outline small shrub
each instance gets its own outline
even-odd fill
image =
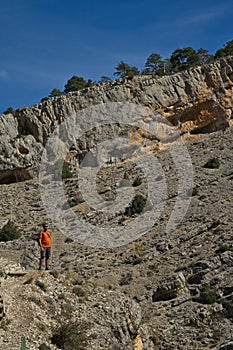
[[[64,161],[62,171],[62,179],[66,179],[74,177],[73,176],[72,172],[70,171],[69,164],[68,162]]]
[[[130,180],[129,174],[126,172],[124,172],[123,179],[128,180]]]
[[[127,172],[124,172],[123,179],[120,180],[119,185],[120,187],[124,187],[131,186],[131,183],[130,178]]]
[[[142,179],[138,177],[133,181],[133,182],[132,186],[135,187],[137,187],[141,185],[142,183]]]
[[[9,220],[3,227],[0,231],[0,241],[4,242],[13,240],[18,239],[21,235],[21,233],[17,228],[13,222]]]
[[[194,187],[192,190],[191,194],[192,196],[196,196],[198,194],[198,190],[197,187]]]
[[[55,180],[59,180],[61,176],[63,180],[64,179],[72,178],[73,176],[72,172],[71,172],[69,167],[69,163],[63,160],[64,159],[59,159],[55,162],[54,167],[54,175],[53,175]]]
[[[8,107],[10,108],[6,108],[8,109],[4,111],[3,114],[7,115],[8,114],[13,114],[14,113],[14,109],[12,107]]]
[[[143,210],[144,209],[147,202],[147,198],[139,194],[136,194],[133,199],[130,207],[126,208],[125,213],[125,215],[131,216],[135,214],[140,214]]]
[[[64,314],[66,317],[70,317],[73,312],[75,309],[73,305],[71,303],[67,302],[68,303],[63,303],[61,306],[63,316]]]
[[[198,300],[200,303],[207,304],[212,304],[216,302],[217,300],[217,298],[216,291],[208,285],[204,285],[201,290],[200,292],[200,296]]]
[[[50,274],[55,278],[56,278],[60,275],[59,274],[58,270],[54,269],[50,271]]]
[[[51,350],[51,348],[44,343],[39,346],[39,350]]]
[[[35,285],[39,287],[41,290],[46,291],[46,285],[44,284],[45,283],[39,280],[36,280],[35,283]]]
[[[220,254],[225,252],[231,250],[229,245],[227,244],[221,244],[217,250],[216,253],[220,253]]]
[[[51,339],[52,343],[63,350],[83,350],[87,349],[88,344],[87,343],[87,332],[90,328],[91,327],[90,323],[86,322],[84,322],[80,323],[76,321],[77,322],[71,322],[64,324],[63,324],[54,330],[53,334]]]
[[[54,299],[51,297],[46,295],[45,297],[44,295],[44,300],[45,300],[47,304],[48,302],[48,304],[53,306]]]
[[[163,175],[158,175],[155,180],[156,181],[161,181],[163,179]]]
[[[227,318],[233,319],[233,302],[228,300],[224,300],[226,301],[223,301],[224,313]]]
[[[119,285],[123,286],[124,285],[130,284],[130,283],[133,279],[132,274],[133,273],[129,272],[127,274],[120,279],[119,284]]]
[[[60,293],[59,295],[58,293],[58,299],[62,300],[66,300],[66,297],[64,293]]]
[[[42,103],[49,100],[49,98],[48,97],[44,97],[40,99],[42,100],[40,102]]]
[[[77,295],[79,297],[84,297],[86,293],[85,292],[82,288],[78,286],[74,286],[73,289],[73,293]]]
[[[6,331],[8,326],[9,324],[10,326],[11,320],[9,319],[3,318],[0,324],[0,329],[2,329]]]
[[[140,255],[144,253],[145,252],[145,248],[146,248],[144,244],[141,242],[135,242],[133,246],[134,252],[135,250],[136,255]]]
[[[42,303],[40,299],[34,295],[30,296],[26,297],[25,295],[25,299],[26,299],[30,302],[32,302],[36,304],[37,305],[42,305]]]
[[[218,169],[220,166],[220,162],[218,158],[212,158],[211,160],[210,158],[204,166],[204,168],[214,169]]]

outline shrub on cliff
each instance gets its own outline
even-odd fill
[[[218,158],[212,158],[207,161],[207,162],[204,166],[204,168],[214,169],[218,169],[220,167],[220,163]]]
[[[131,216],[135,214],[140,214],[144,209],[147,202],[147,198],[139,194],[136,194],[133,199],[130,207],[126,208],[125,213],[125,215]]]
[[[0,241],[4,242],[13,240],[18,239],[21,235],[21,233],[17,228],[13,222],[9,220],[2,228],[0,231]]]
[[[201,303],[206,304],[212,304],[216,302],[217,300],[217,298],[216,291],[208,285],[204,285],[201,290],[200,292],[200,296],[198,301]]]
[[[58,160],[57,160],[54,166],[54,173],[53,175],[55,180],[58,180],[60,177],[60,172],[62,171],[61,177],[63,178],[61,179],[66,179],[74,177],[70,169],[69,164],[68,162],[64,161],[62,160],[64,159],[60,159]]]
[[[51,339],[53,344],[57,345],[60,348],[64,350],[82,350],[87,349],[87,332],[90,328],[90,323],[85,322],[81,323],[77,322],[71,322],[63,324],[62,325],[56,328],[53,334]]]
[[[3,112],[3,114],[7,115],[8,114],[13,114],[14,113],[14,109],[11,107],[8,108],[8,109]]]

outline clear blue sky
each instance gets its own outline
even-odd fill
[[[46,0],[0,0],[0,112],[11,106],[15,109],[21,106],[31,105],[40,101],[42,97],[48,96],[52,89],[56,87],[62,91],[68,79],[75,75],[98,81],[103,74],[112,78],[116,66],[121,60],[142,70],[148,57],[152,52],[158,53],[164,58],[169,57],[176,48],[191,46],[195,49],[202,47],[212,53],[225,45],[227,41],[233,40],[233,0],[197,0],[192,2],[180,0],[172,1],[162,0]]]

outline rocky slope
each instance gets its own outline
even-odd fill
[[[26,337],[27,350],[76,350],[80,349],[97,350],[145,350],[185,350],[196,349],[233,350],[233,293],[232,194],[233,190],[232,145],[233,127],[229,127],[222,131],[231,122],[232,108],[232,98],[231,94],[233,58],[226,58],[208,67],[196,68],[187,72],[163,78],[138,77],[130,81],[117,81],[50,100],[29,108],[17,110],[14,115],[1,117],[0,140],[1,149],[0,226],[12,219],[23,235],[16,240],[0,244],[0,349],[14,350],[20,348],[21,337]],[[133,159],[121,159],[112,164],[103,164],[97,173],[96,184],[98,194],[106,201],[114,200],[119,192],[119,184],[123,183],[123,197],[128,195],[127,188],[133,187],[135,194],[148,196],[150,180],[155,178],[158,188],[165,183],[167,191],[163,209],[153,226],[140,237],[126,244],[115,247],[96,248],[81,244],[59,231],[49,217],[42,200],[36,170],[45,141],[56,125],[73,113],[92,104],[104,103],[109,101],[131,101],[145,106],[168,119],[176,130],[177,120],[182,122],[181,133],[193,166],[193,187],[188,208],[184,208],[184,218],[173,230],[168,231],[166,227],[179,196],[179,175],[175,158],[170,150],[175,149],[175,143],[159,144],[157,139],[143,137],[142,141],[161,168],[162,174],[143,173],[135,159],[143,159],[143,154],[134,150]],[[83,197],[79,184],[79,177],[77,173],[72,179],[63,180],[64,191],[72,211],[81,221],[108,228],[123,227],[126,231],[130,224],[137,230],[141,214],[128,215],[124,206],[112,214],[96,211]],[[53,236],[53,251],[50,271],[37,271],[39,251],[35,238],[45,219],[49,223]],[[89,133],[75,151],[86,154],[95,141]],[[206,163],[214,158],[220,165],[213,168],[206,167]],[[122,132],[121,125],[113,131]],[[140,182],[133,186],[139,177]]]
[[[21,336],[26,336],[29,350],[43,349],[45,345],[54,350],[60,348],[53,344],[57,327],[62,324],[66,332],[65,339],[72,344],[72,349],[151,349],[197,349],[228,350],[232,348],[233,320],[233,281],[232,208],[233,175],[232,162],[232,142],[233,128],[228,128],[225,132],[219,131],[188,142],[187,145],[194,169],[194,186],[196,190],[193,194],[189,208],[182,223],[171,233],[167,233],[165,228],[177,195],[174,183],[176,169],[173,165],[168,149],[155,154],[164,168],[169,191],[167,203],[161,216],[152,229],[139,239],[121,247],[108,249],[94,248],[81,245],[64,236],[51,226],[54,236],[54,248],[50,273],[34,271],[37,267],[38,249],[33,238],[40,228],[40,224],[46,217],[46,212],[41,201],[37,181],[33,180],[1,186],[2,220],[10,218],[22,229],[23,236],[15,241],[1,244],[1,293],[5,306],[5,315],[1,321],[0,338],[0,348],[14,350],[19,347]],[[85,213],[86,220],[99,221],[83,201],[72,208],[76,213],[80,212]],[[66,191],[72,201],[79,190],[75,188],[75,179],[66,180]],[[136,170],[125,163],[111,167],[122,168],[122,175],[126,170],[133,180]],[[205,163],[213,157],[219,159],[220,167],[215,169],[204,168]],[[101,171],[105,174],[103,186],[111,187],[111,178],[108,174],[110,168],[104,167]],[[65,343],[59,347],[65,350],[71,348]],[[145,191],[143,181],[137,190]],[[110,220],[109,226],[117,223]]]

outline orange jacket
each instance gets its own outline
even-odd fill
[[[42,248],[43,247],[51,247],[51,233],[48,231],[41,231],[39,234],[39,239],[41,239]]]

